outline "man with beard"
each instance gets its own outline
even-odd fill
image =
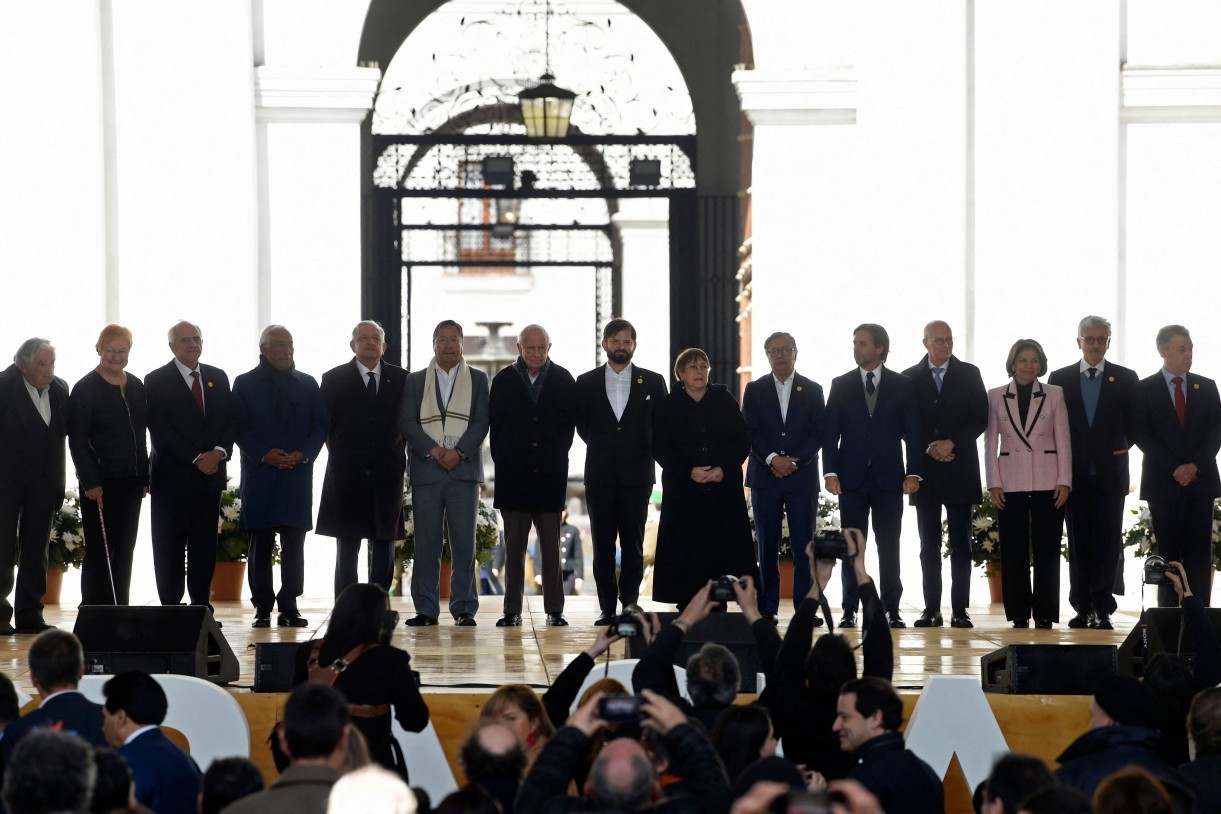
[[[595,624],[607,625],[616,612],[617,598],[625,607],[637,603],[643,571],[643,541],[648,502],[656,478],[652,452],[652,412],[667,393],[665,379],[659,374],[632,365],[637,336],[635,328],[626,319],[614,318],[604,328],[602,346],[607,355],[607,363],[577,377],[578,406],[576,430],[587,445],[585,475],[586,497],[593,543],[593,572],[599,599],[600,614]],[[616,537],[621,551],[621,569],[616,583]]]

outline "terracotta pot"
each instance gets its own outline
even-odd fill
[[[793,561],[779,560],[779,581],[780,597],[783,598],[791,599],[793,595],[793,577],[794,565]]]
[[[60,604],[60,600],[64,575],[64,572],[57,569],[48,569],[46,581],[46,590],[41,601],[43,605],[56,605]]]
[[[246,562],[217,562],[211,584],[210,597],[211,601],[239,601],[243,598],[245,583]]]
[[[439,598],[444,599],[448,599],[450,595],[450,587],[452,563],[447,561],[442,561],[440,566],[439,593]]]
[[[993,604],[999,604],[1003,602],[1002,587],[1002,580],[999,566],[996,566],[994,572],[987,577],[990,596],[990,602]]]

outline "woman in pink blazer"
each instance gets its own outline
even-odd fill
[[[1072,468],[1068,418],[1061,388],[1037,381],[1047,370],[1047,357],[1038,341],[1022,338],[1013,345],[1007,357],[1006,370],[1013,380],[989,391],[989,421],[985,436],[986,482],[991,499],[997,507],[1001,552],[1002,585],[1006,615],[1015,628],[1027,628],[1032,615],[1037,628],[1047,629],[1059,620],[1060,553],[1064,510],[1071,488]],[[1034,567],[1033,590],[1030,577],[1031,553]]]

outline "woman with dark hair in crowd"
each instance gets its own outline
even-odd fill
[[[366,583],[349,585],[338,597],[323,639],[304,642],[299,646],[295,658],[294,687],[311,679],[331,683],[348,700],[353,723],[366,739],[370,755],[375,762],[407,779],[407,770],[401,749],[391,732],[391,713],[406,731],[417,732],[424,730],[429,721],[429,712],[419,692],[417,675],[410,667],[410,657],[407,652],[389,644],[398,616],[390,607],[388,594],[380,585]]]
[[[503,724],[515,734],[527,757],[527,771],[551,736],[555,733],[555,729],[541,699],[529,686],[518,684],[499,686],[480,708],[480,720]]]
[[[769,757],[775,754],[777,743],[769,713],[763,706],[751,705],[733,706],[721,713],[716,721],[711,738],[712,744],[724,765],[731,784],[735,783],[745,769],[764,757]]]
[[[1047,373],[1047,358],[1040,344],[1032,339],[1020,339],[1011,346],[1006,362],[1006,372],[1013,378],[1006,384],[989,390],[989,421],[985,436],[985,464],[988,492],[998,512],[1005,617],[1017,628],[1027,628],[1033,615],[1036,628],[1049,629],[1059,618],[1060,545],[1065,509],[1073,480],[1068,418],[1061,387],[1040,382],[1038,377]],[[1030,579],[1033,554],[1033,587]]]
[[[1138,766],[1133,765],[1122,769],[1101,782],[1093,796],[1093,814],[1173,814],[1174,808],[1171,797],[1162,783],[1148,771]]]

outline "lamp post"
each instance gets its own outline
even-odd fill
[[[547,0],[545,8],[545,70],[537,86],[522,91],[518,98],[522,119],[530,138],[565,138],[568,134],[572,109],[576,94],[555,84],[555,77],[551,71],[549,52],[549,42],[550,0]]]

